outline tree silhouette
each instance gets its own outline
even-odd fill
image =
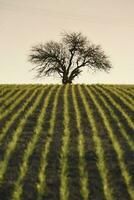
[[[107,57],[104,53],[105,52],[101,49],[100,45],[95,45],[88,41],[87,37],[83,36],[81,32],[75,33],[77,32],[74,32],[70,33],[64,33],[62,38],[60,42],[51,41],[44,44],[40,44],[33,47],[32,47],[30,56],[29,57],[29,61],[35,64],[36,66],[32,69],[35,69],[37,73],[37,77],[49,76],[56,73],[61,77],[62,81],[63,84],[72,83],[72,82],[76,76],[77,77],[83,70],[86,67],[92,70],[103,70],[107,72],[108,72],[111,67],[111,65]]]

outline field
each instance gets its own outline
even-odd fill
[[[101,85],[68,85],[64,86],[60,85],[0,85],[0,200],[134,200],[134,85]]]

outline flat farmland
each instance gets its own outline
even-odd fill
[[[101,84],[87,85],[40,85],[0,85],[0,200],[134,200],[134,85],[105,85]]]

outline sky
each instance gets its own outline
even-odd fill
[[[7,83],[11,84],[16,83],[20,84],[25,83],[60,83],[61,81],[57,76],[40,79],[35,79],[36,72],[30,70],[34,66],[28,62],[28,57],[31,47],[39,43],[44,43],[50,40],[60,41],[62,31],[70,31],[82,32],[92,43],[101,45],[105,53],[109,58],[113,67],[110,71],[110,73],[100,72],[99,71],[95,73],[91,71],[87,73],[84,69],[80,77],[75,79],[74,83],[86,83],[93,84],[91,83],[122,84],[134,84],[134,7],[134,0],[59,0],[0,0],[0,84]]]

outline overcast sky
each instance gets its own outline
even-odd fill
[[[60,83],[59,77],[39,80],[33,79],[35,73],[29,71],[33,66],[27,61],[31,46],[32,46],[41,42],[44,43],[50,40],[59,40],[61,32],[66,31],[80,31],[90,39],[94,44],[100,44],[105,52],[109,57],[113,67],[109,74],[104,72],[88,73],[84,73],[74,83],[121,83],[125,84],[130,83],[130,84],[134,83],[134,8],[134,0],[59,0],[0,0],[0,83],[48,83],[46,82]]]

